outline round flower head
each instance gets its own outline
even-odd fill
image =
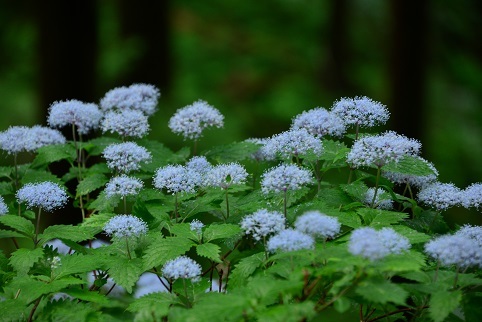
[[[383,228],[382,230],[378,231],[370,227],[364,227],[353,230],[348,245],[348,249],[351,254],[360,256],[373,261],[378,260],[387,256],[390,254],[399,254],[409,249],[410,245],[409,241],[403,236],[397,233],[392,228]]]
[[[323,147],[321,141],[302,127],[301,129],[295,129],[283,132],[279,134],[275,135],[266,142],[263,148],[263,151],[268,159],[275,159],[278,155],[285,159],[290,159],[293,157],[303,156],[311,153],[317,156],[321,155],[323,151]]]
[[[297,218],[294,224],[296,230],[297,230],[310,235],[314,237],[321,237],[324,239],[333,238],[339,233],[341,226],[337,218],[328,216],[317,211],[308,211],[302,215]]]
[[[116,238],[131,237],[138,237],[147,233],[148,229],[147,224],[143,220],[132,215],[122,214],[124,215],[117,215],[111,218],[105,225],[103,229],[108,236],[112,236]]]
[[[266,143],[271,139],[267,138],[251,138],[244,141],[256,144],[260,146],[260,148],[250,156],[252,159],[258,162],[272,159],[273,157],[266,153],[264,147]]]
[[[298,190],[304,185],[311,183],[313,179],[311,172],[296,165],[289,165],[281,164],[277,166],[272,168],[265,172],[262,176],[261,184],[262,192],[266,194],[270,192],[274,192],[278,193],[283,191]]]
[[[196,234],[201,235],[202,233],[202,229],[204,226],[204,224],[200,221],[196,219],[194,219],[190,224],[190,230],[196,232]]]
[[[194,193],[197,186],[198,187],[201,184],[202,178],[200,174],[196,171],[190,170],[183,166],[179,165],[167,165],[167,166],[159,168],[156,172],[153,183],[156,188],[161,190],[166,189],[170,193],[174,194],[180,192]]]
[[[131,171],[140,170],[140,163],[148,163],[151,159],[151,155],[149,151],[145,148],[133,142],[123,142],[125,143],[113,144],[106,147],[103,152],[103,157],[107,160],[107,164],[110,169],[117,171],[121,173],[127,173]]]
[[[415,187],[420,188],[437,180],[438,172],[435,167],[432,163],[420,157],[417,158],[422,161],[431,169],[433,173],[429,175],[424,176],[420,176],[391,172],[387,171],[383,171],[383,176],[385,177],[394,183],[401,184],[408,184]]]
[[[372,166],[381,167],[390,162],[399,162],[404,156],[411,155],[416,155],[419,153],[421,146],[420,142],[417,141],[398,134],[392,131],[389,131],[383,134],[372,136],[367,136],[357,140],[350,151],[347,156],[347,162],[355,167],[366,166]]]
[[[363,96],[364,97],[346,98],[342,98],[334,103],[331,112],[341,118],[346,125],[351,125],[363,127],[371,127],[384,124],[389,120],[389,113],[386,106],[367,97]]]
[[[305,249],[313,249],[314,247],[315,241],[312,236],[311,236],[299,231],[291,229],[286,229],[281,231],[275,235],[271,237],[267,243],[267,250],[270,252],[278,252],[276,251],[284,252],[295,251]]]
[[[453,235],[444,235],[436,238],[430,241],[425,244],[425,252],[438,261],[444,266],[448,266],[455,265],[462,268],[474,266],[482,267],[482,248],[476,240],[460,234]]]
[[[204,179],[204,183],[206,186],[219,187],[225,189],[234,184],[241,184],[245,182],[248,174],[243,166],[237,163],[230,163],[228,164],[222,164],[212,167],[205,175]]]
[[[478,208],[482,205],[482,183],[475,183],[473,184],[472,184],[466,188],[461,192],[461,202],[464,207],[467,208],[473,207]]]
[[[121,87],[115,88],[107,92],[101,100],[100,105],[105,112],[113,109],[125,110],[127,109],[140,111],[148,116],[154,114],[160,96],[160,92],[155,86],[147,84],[134,84],[128,87],[123,86]]]
[[[79,134],[87,134],[89,131],[97,129],[99,127],[102,114],[96,104],[90,103],[85,103],[75,100],[55,102],[49,108],[48,124],[52,127],[60,128],[69,125],[75,125]]]
[[[62,144],[66,143],[65,137],[57,130],[42,126],[36,125],[30,129],[30,134],[31,139],[29,140],[31,145],[31,151],[34,151],[41,147],[51,145],[58,144]]]
[[[212,166],[207,160],[204,156],[193,156],[186,164],[186,168],[197,172],[201,174],[201,175],[205,175],[212,167]]]
[[[461,190],[451,183],[445,183],[435,182],[424,187],[419,191],[418,196],[418,200],[425,204],[434,208],[439,211],[448,209],[450,207],[458,205],[461,201]]]
[[[105,190],[107,197],[119,196],[120,197],[125,197],[129,195],[137,195],[143,186],[143,182],[139,179],[131,177],[124,175],[111,178],[107,184]]]
[[[374,206],[375,204],[377,209],[382,209],[386,210],[393,209],[393,201],[390,197],[389,193],[383,189],[379,187],[377,194],[374,204]],[[365,205],[371,206],[375,192],[375,188],[370,188],[366,191],[365,195],[365,199],[363,201]]]
[[[23,126],[10,126],[6,131],[0,132],[0,148],[6,151],[10,154],[16,154],[20,152],[33,152],[32,144],[30,142],[31,138],[30,133],[30,128]]]
[[[0,215],[3,215],[8,213],[8,207],[5,202],[3,197],[1,195],[0,197]]]
[[[46,211],[50,212],[56,209],[61,208],[66,204],[68,198],[66,192],[58,184],[48,181],[37,183],[29,183],[24,186],[18,190],[16,196],[19,202],[20,203],[25,202],[28,208],[32,208],[37,207],[41,208]]]
[[[303,128],[313,135],[320,137],[328,135],[335,137],[339,137],[343,136],[346,131],[345,125],[342,119],[335,114],[323,108],[320,107],[303,112],[294,118],[292,124],[292,129],[299,129]]]
[[[214,126],[220,129],[224,124],[224,116],[215,108],[211,106],[206,102],[201,100],[198,100],[192,104],[177,110],[176,112],[169,121],[169,127],[174,133],[183,135],[185,139],[197,140],[202,136],[202,132],[205,128]]]
[[[244,217],[241,222],[241,228],[248,234],[252,235],[255,240],[258,241],[266,237],[270,234],[277,233],[285,229],[285,217],[280,213],[276,211],[269,211],[265,209],[260,209],[252,214]]]
[[[148,119],[146,115],[141,111],[137,110],[123,110],[121,111],[109,111],[105,113],[104,118],[101,125],[103,133],[109,132],[110,133],[116,133],[123,137],[131,137],[140,138],[144,136],[148,133],[149,129]]]
[[[199,280],[201,273],[202,268],[199,264],[190,258],[184,255],[176,258],[167,262],[162,269],[163,276],[168,279],[175,280],[181,278],[186,279],[190,279],[193,281]]]
[[[461,235],[474,240],[478,243],[481,248],[482,246],[482,227],[480,226],[472,226],[467,224],[463,226],[456,232],[456,235]]]

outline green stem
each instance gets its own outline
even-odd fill
[[[127,254],[129,259],[132,259],[129,248],[128,237],[125,238],[126,244]]]
[[[82,165],[82,161],[81,152],[79,148],[76,135],[76,131],[75,124],[72,124],[72,133],[74,144],[75,147],[77,160],[76,160],[78,172],[77,178],[79,183],[82,181],[82,171],[81,167]],[[83,203],[83,198],[81,194],[79,197],[79,203],[82,215],[82,221],[86,220],[85,219],[85,211]]]
[[[225,195],[226,203],[226,219],[228,219],[230,214],[229,212],[229,208],[228,193],[228,188],[226,188],[225,191],[226,191]]]
[[[176,191],[175,196],[175,219],[177,223],[178,215],[178,194]]]
[[[379,185],[379,180],[381,173],[381,168],[379,165],[377,172],[376,182],[374,195],[371,204],[370,208],[374,208],[375,203],[378,191]]]
[[[40,224],[41,211],[42,209],[43,208],[39,207],[37,217],[36,224],[35,235],[34,244],[37,245],[38,241],[39,228]]]
[[[33,316],[40,302],[42,297],[41,297],[36,300],[34,305],[29,315],[28,322],[33,321]]]
[[[183,278],[183,283],[185,295],[187,303],[187,307],[190,308],[192,307],[191,303],[190,303],[187,290],[186,280],[187,279]]]
[[[269,256],[267,249],[266,240],[266,236],[263,236],[264,251],[265,255],[265,259],[268,260]]]

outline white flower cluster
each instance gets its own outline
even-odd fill
[[[243,184],[246,180],[248,174],[244,167],[238,163],[233,162],[233,163],[224,164],[220,164],[212,167],[206,172],[203,179],[205,186],[218,187],[224,189],[228,189],[231,185],[236,184]]]
[[[107,197],[112,197],[116,196],[125,197],[131,195],[137,195],[143,186],[143,182],[139,179],[125,175],[122,175],[111,178],[107,184],[105,190]]]
[[[411,246],[408,239],[397,233],[391,228],[383,228],[378,231],[370,227],[364,227],[353,230],[348,245],[348,249],[351,254],[360,256],[373,261],[381,259],[391,254],[400,254],[403,252],[408,250]]]
[[[63,144],[67,141],[65,138],[59,131],[45,127],[39,126],[38,125],[31,128],[24,126],[12,126],[0,133],[0,149],[7,151],[10,154],[16,154],[22,152],[34,152],[39,148],[47,145],[58,144]]]
[[[244,217],[241,222],[241,227],[247,235],[252,235],[255,240],[259,241],[264,238],[266,238],[269,234],[273,234],[279,232],[285,228],[285,217],[280,213],[276,211],[269,211],[265,209],[260,209],[252,214]]]
[[[462,230],[452,235],[446,235],[440,236],[430,241],[425,244],[425,252],[438,261],[444,266],[448,266],[455,265],[459,267],[464,268],[475,266],[482,267],[482,246],[480,242],[480,230],[478,233],[478,237],[473,238],[471,234],[466,230]]]
[[[315,237],[320,237],[324,239],[333,238],[340,232],[341,225],[337,218],[328,216],[318,211],[315,210],[306,212],[297,218],[294,224],[296,230]]]
[[[50,212],[56,209],[61,208],[66,205],[68,197],[64,189],[57,184],[49,181],[44,182],[36,183],[29,183],[24,186],[18,190],[16,196],[20,204],[21,203],[25,202],[28,208],[32,208],[37,207],[41,208],[46,211]]]
[[[416,140],[407,138],[392,131],[388,131],[388,132],[378,135],[364,137],[355,141],[351,150],[347,156],[347,162],[355,167],[368,166],[372,166],[381,167],[390,162],[397,162],[403,157],[407,155],[418,155],[422,144]]]
[[[105,225],[103,229],[108,236],[112,236],[116,238],[131,237],[138,237],[147,233],[148,229],[147,224],[141,219],[132,215],[123,214],[121,215],[117,215],[111,218]]]
[[[189,257],[183,255],[169,261],[163,266],[162,271],[164,277],[171,280],[175,280],[181,278],[186,279],[190,279],[194,282],[198,281],[202,272],[201,271],[202,269],[200,265]]]
[[[261,186],[262,192],[266,194],[270,192],[275,192],[277,193],[285,191],[299,190],[302,186],[311,183],[313,179],[312,175],[310,171],[299,167],[299,166],[290,164],[290,165],[281,164],[277,166],[269,169],[262,175]]]
[[[263,148],[263,152],[267,159],[273,160],[278,156],[284,159],[290,159],[293,157],[303,156],[311,153],[319,157],[323,151],[323,146],[321,140],[308,132],[304,127],[300,129],[294,129],[280,133],[268,139]]]
[[[148,133],[149,129],[148,117],[141,111],[135,110],[126,109],[121,111],[108,111],[106,112],[102,121],[101,126],[103,133],[109,132],[110,133],[116,133],[125,138],[127,137],[140,138],[144,136]]]
[[[168,165],[158,169],[155,174],[153,183],[156,188],[160,190],[165,189],[170,193],[174,194],[180,192],[184,192],[191,193],[195,192],[197,187],[199,187],[202,183],[202,178],[201,174],[193,170],[181,165]]]
[[[377,195],[375,199],[374,206],[375,204],[377,209],[381,209],[388,210],[393,209],[393,201],[390,197],[389,193],[380,187],[377,192]],[[375,192],[375,188],[370,188],[365,192],[365,197],[363,201],[365,205],[371,206]]]
[[[120,173],[126,173],[140,169],[140,164],[149,162],[151,159],[151,153],[145,148],[141,146],[134,142],[123,142],[125,143],[113,144],[106,147],[103,152],[103,157],[107,160],[107,164],[109,168],[116,171]]]
[[[479,245],[481,248],[482,246],[482,227],[480,226],[473,226],[466,224],[459,229],[456,234],[461,236],[465,236],[467,238],[475,240]]]
[[[155,86],[147,84],[134,84],[128,87],[123,86],[115,88],[107,92],[100,102],[100,106],[104,111],[119,110],[135,110],[140,111],[147,116],[149,116],[155,113],[160,95],[159,91]]]
[[[435,182],[425,186],[419,191],[418,196],[418,200],[427,205],[433,207],[439,211],[445,210],[451,207],[459,205],[461,203],[462,191],[452,183],[445,183]]]
[[[202,230],[205,225],[200,221],[196,219],[194,219],[190,224],[190,230],[195,232],[198,236],[202,235]]]
[[[389,120],[389,112],[386,107],[386,106],[367,97],[363,96],[364,97],[346,98],[342,98],[334,103],[331,112],[341,118],[346,125],[365,127],[371,127],[384,124]]]
[[[5,202],[3,197],[1,195],[0,197],[0,215],[3,215],[8,213],[8,207]]]
[[[186,168],[197,172],[201,174],[201,175],[205,175],[212,167],[212,166],[207,160],[204,156],[193,156],[186,164]]]
[[[437,180],[438,172],[434,165],[430,162],[426,160],[419,156],[418,155],[418,159],[422,161],[432,170],[433,174],[428,175],[424,176],[419,176],[392,172],[386,171],[382,171],[384,177],[385,177],[394,183],[401,184],[408,184],[411,186],[419,188],[419,189]]]
[[[224,126],[224,116],[215,108],[211,106],[206,102],[201,100],[198,100],[192,104],[177,110],[175,114],[170,118],[168,126],[174,133],[183,135],[185,139],[189,139],[196,140],[200,138],[204,129],[208,127],[215,127],[219,128]]]
[[[478,208],[482,205],[482,183],[476,183],[472,184],[466,188],[461,192],[461,202],[462,204],[465,208],[469,208],[473,207]]]
[[[70,100],[66,101],[53,102],[49,109],[48,124],[52,127],[60,128],[69,125],[74,125],[80,134],[86,134],[92,130],[96,130],[99,126],[103,115],[96,104],[90,103],[86,103],[76,100]]]
[[[300,231],[289,228],[279,232],[275,235],[271,237],[267,243],[267,250],[272,253],[277,252],[287,252],[300,250],[307,249],[314,249],[315,241],[313,237]]]
[[[309,133],[318,137],[328,136],[339,137],[343,136],[346,131],[346,127],[344,122],[339,116],[334,113],[327,110],[321,107],[319,107],[306,111],[305,111],[298,115],[293,119],[292,125],[292,129],[298,129],[305,128]]]

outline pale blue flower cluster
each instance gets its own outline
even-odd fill
[[[381,167],[390,162],[399,162],[404,156],[411,155],[411,156],[418,155],[422,144],[416,140],[407,138],[392,131],[389,131],[379,135],[369,136],[356,140],[347,156],[347,162],[355,167],[368,166],[372,166]]]
[[[49,126],[59,128],[69,125],[74,125],[80,134],[86,134],[92,130],[96,130],[100,126],[100,122],[103,116],[97,105],[92,103],[86,103],[76,100],[70,100],[66,101],[53,102],[49,109],[48,122]]]
[[[309,133],[318,137],[328,136],[339,137],[343,136],[346,131],[346,127],[344,121],[336,114],[321,107],[319,107],[303,112],[295,117],[292,122],[292,129],[298,129],[305,128]]]
[[[435,182],[425,186],[419,191],[418,196],[418,200],[426,205],[430,206],[440,211],[445,210],[451,207],[459,205],[461,203],[462,191],[452,183],[445,183]]]
[[[5,202],[3,197],[1,195],[0,197],[0,215],[2,215],[7,214],[9,210],[8,211],[8,207]]]
[[[67,203],[68,197],[65,191],[62,187],[55,183],[48,181],[43,182],[35,183],[29,183],[24,186],[17,191],[16,196],[20,204],[21,203],[25,202],[28,208],[32,208],[37,207],[41,208],[46,211],[50,212],[56,209],[61,208]]]
[[[265,147],[264,149],[265,144],[269,141],[269,138],[250,138],[244,141],[258,145],[259,145],[259,149],[251,155],[252,159],[258,162],[270,160],[272,157],[265,153]]]
[[[482,248],[479,242],[475,238],[471,238],[463,233],[457,233],[453,235],[446,235],[440,236],[430,241],[425,244],[425,252],[433,258],[439,261],[441,265],[446,266],[454,265],[463,268],[475,266],[482,267]]]
[[[65,138],[59,131],[45,127],[39,126],[38,125],[31,128],[24,126],[11,126],[6,131],[0,132],[0,149],[7,151],[10,154],[17,154],[21,152],[34,152],[39,148],[47,145],[56,144],[63,144],[67,141]]]
[[[364,227],[353,230],[348,245],[348,249],[351,254],[363,257],[372,261],[381,259],[391,254],[400,254],[408,250],[411,246],[408,239],[397,233],[391,228],[383,228],[378,231],[370,227]]]
[[[337,218],[328,216],[327,215],[315,210],[306,212],[297,218],[294,224],[296,230],[297,230],[314,237],[320,237],[324,239],[333,238],[340,232],[341,226]]]
[[[126,173],[140,169],[141,163],[149,163],[152,157],[150,152],[145,148],[141,146],[134,142],[123,142],[125,143],[112,144],[106,147],[103,152],[103,157],[107,160],[107,164],[109,168],[116,171],[120,173]]]
[[[482,227],[480,226],[472,226],[467,224],[463,226],[456,232],[456,235],[466,236],[464,237],[475,240],[479,245],[481,248],[482,246]]]
[[[389,112],[386,106],[367,97],[363,96],[364,97],[346,98],[342,98],[334,103],[331,112],[341,118],[346,125],[349,125],[363,127],[371,127],[384,124],[389,120]]]
[[[104,116],[101,126],[103,133],[109,132],[110,133],[115,133],[119,134],[123,138],[129,137],[140,138],[144,136],[149,132],[149,128],[148,117],[141,111],[137,110],[133,110],[127,109],[128,110],[116,111],[107,111]]]
[[[431,169],[433,173],[429,175],[423,176],[419,176],[407,174],[398,173],[386,171],[382,171],[384,177],[395,183],[400,184],[408,184],[411,186],[419,188],[419,189],[437,180],[438,172],[434,165],[430,162],[426,160],[419,156],[417,158],[422,161]]]
[[[224,189],[228,189],[231,185],[238,184],[243,184],[246,180],[248,174],[246,170],[243,166],[238,163],[233,162],[233,163],[224,164],[220,164],[213,167],[204,175],[204,186],[218,187]]]
[[[194,219],[190,224],[190,230],[193,231],[199,236],[202,234],[202,230],[205,225],[200,221],[196,219]]]
[[[143,186],[143,182],[139,179],[125,175],[122,175],[111,178],[107,184],[105,190],[107,197],[112,197],[116,196],[121,197],[125,197],[131,195],[137,195]]]
[[[377,192],[377,195],[374,203],[377,209],[379,209],[388,210],[393,209],[393,201],[390,197],[389,193],[385,190],[383,188],[379,188]],[[365,197],[363,201],[365,205],[371,206],[375,192],[375,188],[370,188],[365,192]]]
[[[301,250],[306,249],[314,249],[315,241],[313,237],[300,231],[289,228],[281,231],[276,234],[269,239],[266,247],[269,252],[285,252]]]
[[[208,127],[214,127],[221,128],[224,124],[224,116],[215,108],[210,105],[207,102],[199,100],[192,104],[177,110],[175,114],[170,118],[168,126],[175,134],[180,134],[184,136],[184,139],[189,139],[196,140],[200,138],[204,129]]]
[[[466,208],[470,208],[472,207],[479,208],[482,204],[482,183],[474,183],[464,189],[461,193],[461,201],[462,205]]]
[[[261,186],[262,192],[266,194],[272,192],[278,193],[280,192],[297,190],[301,189],[304,185],[309,184],[313,181],[313,177],[310,171],[293,164],[281,164],[277,166],[269,169],[262,175]]]
[[[155,86],[148,84],[134,84],[128,87],[124,86],[115,88],[107,92],[100,102],[101,108],[105,111],[109,111],[114,109],[123,110],[135,110],[140,111],[147,116],[149,116],[155,113],[160,95],[159,91]]]
[[[197,172],[204,176],[212,167],[212,166],[207,160],[204,156],[193,156],[186,164],[186,168]]]
[[[263,148],[263,152],[267,159],[273,160],[278,156],[284,159],[290,159],[293,157],[304,156],[311,153],[316,156],[320,156],[323,151],[322,141],[306,130],[307,129],[302,128],[300,129],[294,129],[277,134],[267,140]]]
[[[127,237],[125,238],[134,237],[138,237],[147,234],[148,228],[147,224],[141,219],[132,215],[128,214],[121,214],[113,217],[106,223],[103,229],[108,236],[112,236],[116,238],[120,238]]]
[[[266,237],[271,234],[277,233],[285,229],[285,217],[280,213],[276,211],[269,211],[266,209],[260,209],[252,214],[244,217],[240,223],[241,227],[247,235],[252,235],[255,240],[258,241]]]
[[[202,182],[202,178],[201,174],[196,171],[189,169],[184,166],[180,165],[168,165],[158,169],[155,174],[153,183],[156,188],[160,190],[165,189],[170,193],[174,194],[181,192],[192,193],[196,191],[196,188],[200,186]]]
[[[194,282],[198,281],[200,277],[202,268],[197,262],[186,256],[183,255],[169,261],[163,266],[162,271],[164,277],[170,280],[175,280],[180,278],[185,279],[190,279]]]

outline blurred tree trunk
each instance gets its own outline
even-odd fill
[[[141,0],[137,1],[125,0],[120,0],[121,24],[121,30],[123,38],[130,37],[135,37],[139,42],[139,49],[141,53],[128,69],[120,85],[129,85],[133,83],[148,83],[158,86],[163,94],[169,90],[169,86],[171,81],[172,68],[172,59],[170,51],[170,28],[169,13],[170,5],[168,0],[159,1]]]
[[[425,116],[426,71],[427,33],[428,1],[409,0],[405,1],[390,1],[391,31],[389,76],[390,86],[390,98],[388,106],[391,111],[391,128],[412,138],[422,139],[424,132]]]
[[[48,108],[51,103],[58,100],[73,99],[89,102],[98,101],[96,90],[97,34],[97,17],[96,2],[92,0],[77,0],[63,1],[33,1],[35,9],[33,13],[36,17],[36,22],[38,26],[38,76],[40,99],[40,104],[42,108],[44,121],[47,114]]]

